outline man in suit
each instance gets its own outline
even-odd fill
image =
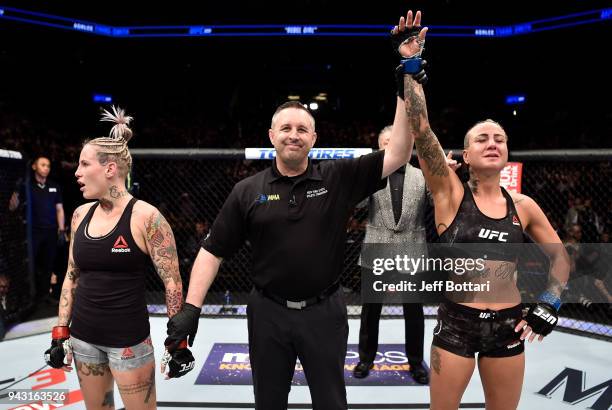
[[[389,175],[386,188],[380,190],[368,198],[369,213],[364,244],[404,244],[402,251],[409,256],[419,258],[426,250],[426,227],[425,220],[429,199],[422,171],[408,164]],[[405,332],[406,354],[409,362],[411,375],[417,383],[425,384],[429,382],[428,374],[423,365],[424,317],[422,303],[403,303],[403,310],[405,321]],[[378,345],[379,322],[382,308],[382,303],[364,303],[362,308],[359,344],[359,354],[360,360],[353,373],[356,378],[367,377],[374,364]],[[384,150],[388,143],[391,134],[392,126],[387,126],[379,133],[378,144],[380,149]],[[424,244],[419,246],[414,244]]]

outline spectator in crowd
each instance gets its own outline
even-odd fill
[[[9,292],[10,288],[10,277],[4,273],[0,273],[0,341],[4,340],[7,330],[7,325],[16,322],[18,319],[18,304],[15,295]]]
[[[570,203],[570,207],[567,212],[565,217],[564,228],[567,233],[571,236],[572,225],[578,224],[579,215],[583,208],[583,202],[581,197],[575,197]]]
[[[603,227],[600,223],[600,219],[599,217],[593,208],[593,202],[590,197],[586,197],[584,203],[582,212],[579,215],[579,219],[578,223],[582,226],[583,232],[583,243],[594,243],[598,241],[601,233],[603,232]]]
[[[346,239],[347,244],[357,243],[361,243],[363,239],[364,235],[364,227],[354,215],[349,220],[347,227],[347,241]]]
[[[179,252],[181,252],[181,272],[188,271],[182,268],[190,269],[193,262],[199,251],[201,242],[208,232],[210,228],[208,220],[197,220],[193,226],[192,231],[187,238],[185,242],[185,246],[179,247]]]
[[[564,241],[563,241],[566,248],[570,257],[571,263],[571,271],[574,272],[576,268],[576,260],[579,254],[580,250],[580,244],[582,237],[582,229],[580,225],[576,224],[571,224],[566,230],[567,233]]]
[[[583,238],[582,227],[578,224],[573,224],[570,228],[564,243],[570,257],[571,268],[570,275],[570,280],[568,283],[568,295],[570,299],[580,301],[584,307],[590,310],[594,309],[593,302],[597,302],[612,303],[612,297],[605,282],[607,276],[612,266],[612,261],[609,249],[605,243],[583,243],[582,238]],[[609,240],[607,234],[601,235],[601,242]]]
[[[9,210],[14,211],[18,209],[19,205],[29,197],[31,201],[31,227],[32,237],[31,250],[34,263],[34,276],[31,280],[30,295],[33,301],[47,300],[49,302],[53,302],[49,295],[51,274],[54,267],[58,240],[65,242],[65,218],[61,190],[58,184],[48,178],[51,168],[51,161],[43,155],[35,157],[31,167],[33,172],[29,186],[23,186],[21,192],[13,192],[9,205]]]
[[[607,310],[608,314],[612,313],[612,289],[609,288],[610,280],[612,273],[612,250],[610,246],[609,234],[605,232],[600,235],[600,243],[596,245],[599,251],[597,259],[594,264],[594,284],[602,297],[602,302],[607,302]]]

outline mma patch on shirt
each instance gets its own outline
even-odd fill
[[[312,198],[327,194],[328,192],[327,188],[326,187],[322,187],[320,188],[315,189],[311,190],[308,190],[306,193],[306,198]]]

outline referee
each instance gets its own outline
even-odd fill
[[[269,168],[237,183],[226,200],[200,250],[193,267],[186,305],[169,323],[167,345],[190,336],[191,343],[196,331],[202,303],[223,259],[233,254],[247,239],[251,245],[253,257],[252,276],[254,288],[250,295],[247,308],[249,348],[254,387],[256,410],[285,410],[297,357],[302,364],[311,394],[313,407],[318,410],[347,408],[344,374],[344,362],[347,348],[348,326],[346,309],[339,283],[343,261],[347,222],[355,205],[384,186],[384,178],[409,160],[414,139],[407,135],[393,135],[387,149],[356,158],[312,163],[307,154],[316,142],[315,121],[310,112],[299,102],[287,102],[277,108],[272,118],[269,138],[276,151],[276,158]]]

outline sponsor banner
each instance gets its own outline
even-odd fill
[[[20,152],[2,149],[0,149],[0,158],[18,159],[22,159],[22,155]]]
[[[373,152],[373,150],[369,148],[312,148],[309,153],[310,159],[318,160],[352,158],[356,158]],[[245,159],[266,159],[270,160],[275,158],[276,153],[274,148],[245,148]]]
[[[409,371],[410,367],[407,360],[403,344],[380,344],[374,365],[368,377],[363,379],[355,379],[351,373],[359,361],[358,350],[358,345],[349,343],[344,368],[346,385],[351,386],[366,386],[370,385],[383,386],[419,386],[411,377]],[[252,385],[252,380],[248,344],[222,343],[215,343],[212,348],[196,380],[196,385]],[[306,386],[307,384],[302,365],[297,361],[292,384],[298,386]]]
[[[504,187],[506,190],[517,193],[521,193],[522,169],[522,163],[518,162],[508,162],[507,164],[501,172],[500,177],[500,185]]]

